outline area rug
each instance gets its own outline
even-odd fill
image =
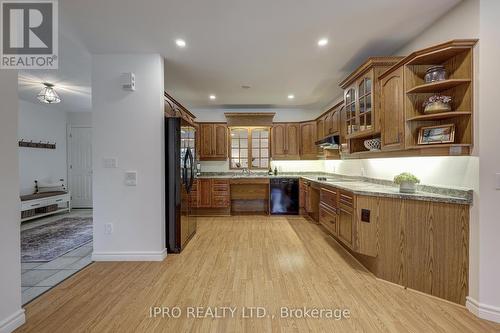
[[[66,217],[50,223],[25,230],[21,232],[21,262],[45,262],[50,261],[71,251],[91,241],[92,239],[92,232],[93,222],[91,217]]]

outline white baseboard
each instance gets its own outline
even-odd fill
[[[25,313],[24,309],[20,309],[15,313],[7,318],[1,321],[0,322],[0,333],[10,333],[25,323]]]
[[[476,315],[477,317],[495,322],[500,323],[500,308],[488,305],[481,303],[470,297],[467,297],[466,304],[467,309],[472,313]]]
[[[129,252],[93,252],[92,257],[92,261],[163,261],[167,256],[167,251],[166,249],[162,251],[151,251]]]

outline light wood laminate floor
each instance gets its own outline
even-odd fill
[[[26,306],[27,323],[18,332],[235,332],[500,332],[500,326],[477,318],[462,307],[419,294],[375,279],[318,226],[298,217],[246,217],[200,218],[196,235],[182,254],[169,256],[164,262],[136,262],[94,263]],[[342,320],[305,318],[298,319],[280,318],[280,307],[319,309],[349,309],[351,318]],[[237,307],[234,318],[229,317],[216,319],[187,318],[188,307]],[[180,307],[182,311],[181,318],[150,318],[151,306]],[[261,306],[267,310],[264,318],[242,318],[243,307]]]

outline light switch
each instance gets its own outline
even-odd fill
[[[104,158],[103,160],[104,168],[117,168],[117,159],[115,158]]]
[[[500,190],[500,173],[496,173],[496,190]]]
[[[126,171],[125,174],[125,185],[130,186],[137,186],[137,172],[135,171]]]

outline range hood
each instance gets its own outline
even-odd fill
[[[336,134],[327,137],[321,140],[315,142],[315,146],[316,145],[324,149],[339,149],[340,147],[340,138],[338,134]]]

